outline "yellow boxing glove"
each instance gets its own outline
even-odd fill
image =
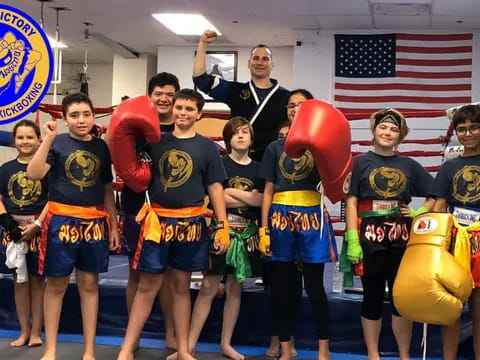
[[[470,273],[463,269],[457,261],[448,251],[451,240],[451,231],[453,224],[453,216],[448,213],[428,213],[416,217],[411,228],[410,239],[398,270],[393,289],[393,299],[395,306],[401,315],[407,319],[417,322],[423,322],[440,325],[449,325],[458,320],[462,312],[463,306],[469,297],[472,290],[472,279]]]
[[[270,251],[270,233],[268,227],[260,227],[259,230],[259,251],[265,256],[271,256]]]
[[[228,248],[230,244],[229,224],[228,224],[227,220],[218,220],[216,224],[216,228],[214,238],[214,244],[215,248],[219,250],[221,253],[225,252]]]

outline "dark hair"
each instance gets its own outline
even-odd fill
[[[171,85],[175,88],[175,92],[177,92],[180,88],[179,81],[177,77],[173,74],[166,72],[162,72],[153,76],[150,80],[148,86],[148,94],[151,95],[156,87],[163,87],[167,85]]]
[[[307,100],[311,99],[315,98],[314,97],[311,92],[305,89],[300,88],[291,91],[288,93],[286,98],[285,105],[287,105],[290,98],[291,97],[296,94],[300,94],[306,98]]]
[[[253,143],[254,133],[253,128],[249,121],[243,117],[237,116],[230,119],[224,126],[222,134],[226,148],[229,154],[232,150],[231,145],[231,140],[233,136],[239,128],[247,125],[250,133],[252,145]]]
[[[478,105],[471,104],[462,106],[456,110],[454,114],[452,119],[453,127],[456,128],[460,124],[464,123],[468,120],[472,121],[470,122],[480,123],[480,106]]]
[[[173,99],[173,105],[179,99],[190,100],[195,101],[198,111],[199,112],[201,112],[205,103],[205,101],[202,95],[198,92],[192,89],[185,88],[180,90],[175,94],[175,95]]]
[[[41,132],[39,126],[34,122],[30,120],[24,119],[19,121],[14,125],[13,132],[12,131],[13,138],[15,138],[18,128],[22,126],[27,127],[29,127],[33,128],[34,131],[38,139],[39,138],[41,137]]]
[[[84,103],[88,104],[92,112],[93,113],[94,113],[94,109],[92,101],[88,96],[83,93],[80,92],[71,94],[65,96],[63,100],[62,101],[62,113],[65,119],[69,108],[72,104],[77,103]]]
[[[258,48],[264,48],[269,52],[271,57],[273,57],[273,53],[270,47],[264,44],[257,44],[257,45],[252,48],[251,47],[250,53],[250,57],[251,57],[254,51]]]
[[[288,121],[284,121],[278,126],[276,132],[278,136],[279,131],[283,128],[285,127],[289,127],[290,128],[292,124],[291,121],[287,120]]]

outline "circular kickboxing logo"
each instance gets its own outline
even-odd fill
[[[15,8],[0,3],[0,124],[5,124],[22,118],[37,107],[47,92],[53,73],[53,54],[47,36],[36,21],[27,14]]]

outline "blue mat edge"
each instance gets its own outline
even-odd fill
[[[259,356],[264,355],[267,349],[266,347],[259,347],[239,345],[234,347],[242,354],[252,356]],[[121,346],[123,338],[119,337],[105,336],[96,336],[96,344],[100,345]],[[141,347],[160,349],[165,349],[165,341],[161,340],[146,338],[142,338],[140,342]],[[83,343],[83,336],[79,334],[58,334],[58,341],[62,343]],[[342,353],[331,353],[332,360],[356,360],[365,359],[365,355],[350,354]],[[220,349],[219,344],[205,343],[198,343],[196,350],[200,352],[219,353]],[[297,349],[298,354],[297,359],[317,359],[318,353],[314,351]],[[19,330],[4,330],[0,329],[0,338],[15,338],[19,336]],[[389,360],[398,359],[398,357],[384,357],[383,355],[382,360]],[[427,357],[428,360],[441,360],[441,357]],[[467,357],[458,357],[457,360],[467,360]],[[411,360],[420,360],[420,357],[412,357]]]

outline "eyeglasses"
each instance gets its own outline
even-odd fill
[[[287,110],[289,110],[289,111],[294,109],[301,105],[304,102],[302,101],[303,102],[294,103],[290,103],[286,105]]]
[[[471,125],[471,126],[467,128],[467,127],[460,126],[455,129],[457,130],[455,130],[458,135],[466,135],[468,131],[471,135],[476,135],[480,134],[480,124],[477,125]]]

